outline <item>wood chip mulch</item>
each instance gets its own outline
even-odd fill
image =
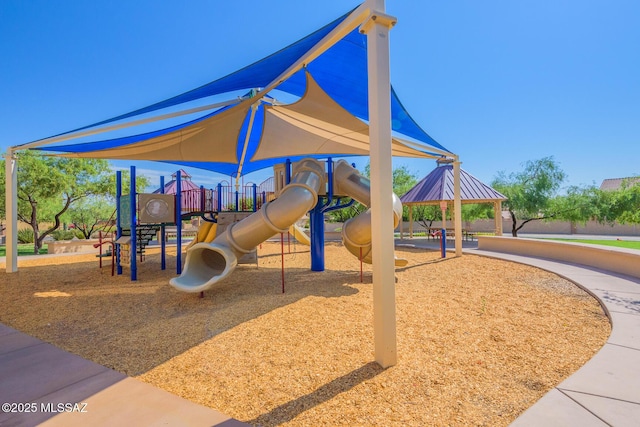
[[[364,283],[360,282],[359,262],[338,243],[326,244],[325,272],[310,272],[309,248],[295,244],[284,257],[286,292],[281,294],[281,243],[265,243],[258,249],[259,265],[239,265],[233,275],[200,297],[175,290],[167,282],[175,273],[175,248],[170,249],[165,272],[160,269],[159,254],[150,254],[138,268],[138,281],[130,282],[127,268],[122,276],[111,277],[109,265],[100,270],[96,256],[37,257],[21,262],[19,273],[0,273],[0,322],[78,355],[254,425],[325,426],[402,426],[448,425],[505,426],[593,356],[602,347],[611,332],[609,322],[598,302],[572,283],[553,274],[527,266],[471,255],[441,259],[439,252],[402,248],[396,254],[409,260],[409,266],[397,269],[396,284],[398,364],[383,371],[374,361],[373,346],[371,266],[364,265]]]

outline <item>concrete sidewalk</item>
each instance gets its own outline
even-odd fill
[[[247,425],[206,407],[199,405],[110,369],[87,360],[0,324],[0,426],[7,426],[105,426],[124,425],[202,426],[234,427]]]

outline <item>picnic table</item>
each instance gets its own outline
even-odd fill
[[[441,239],[442,235],[442,228],[427,228],[427,238],[428,240],[432,238],[435,240]],[[462,229],[462,233],[463,239],[469,241],[473,241],[473,240],[477,233],[475,232],[464,229]],[[446,228],[446,239],[455,239],[455,228]]]

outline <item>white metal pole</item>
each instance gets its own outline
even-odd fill
[[[372,242],[374,331],[375,361],[384,368],[397,364],[395,288],[394,238],[392,188],[392,170],[389,45],[388,33],[395,20],[385,14],[385,0],[368,0],[371,12],[369,20],[361,27],[361,31],[367,34],[369,113],[371,196]]]
[[[456,256],[462,256],[462,223],[461,200],[460,168],[461,162],[457,159],[453,162],[454,170],[454,213],[455,215],[454,220],[455,242],[455,252]]]
[[[17,165],[17,160],[13,148],[8,148],[6,153],[5,164],[6,189],[5,190],[6,226],[6,273],[18,272],[17,257]]]

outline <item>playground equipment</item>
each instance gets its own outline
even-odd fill
[[[260,243],[279,233],[287,232],[290,226],[316,205],[320,187],[324,182],[324,167],[318,160],[306,159],[296,164],[292,180],[282,191],[277,199],[264,205],[259,211],[241,221],[231,225],[211,243],[197,243],[188,250],[184,269],[181,275],[170,280],[170,284],[180,290],[187,292],[202,292],[227,276],[236,268],[238,258],[250,252]]]
[[[196,236],[186,248],[187,250],[196,244],[202,242],[209,243],[213,241],[216,236],[217,230],[217,223],[205,221],[200,227]]]
[[[301,244],[306,246],[310,246],[311,245],[311,241],[309,236],[305,233],[303,229],[296,224],[293,224],[289,229],[289,233]]]
[[[371,240],[371,212],[370,209],[354,218],[350,219],[344,223],[342,233],[343,243],[350,253],[357,257],[362,261],[369,264],[372,264],[371,253],[372,249]],[[358,171],[343,160],[337,163],[334,172],[334,179],[337,193],[348,195],[365,206],[370,207],[370,183],[368,179],[360,175]],[[393,210],[394,228],[398,226],[402,217],[402,205],[397,195],[392,192],[393,204]],[[395,258],[395,266],[403,266],[407,265],[407,260]]]
[[[122,275],[123,267],[129,267],[132,280],[137,280],[137,270],[136,253],[142,261],[146,245],[157,237],[161,250],[161,270],[166,269],[166,243],[168,232],[165,226],[175,226],[175,238],[177,246],[181,248],[183,235],[182,222],[196,216],[202,217],[205,222],[190,246],[200,242],[211,242],[224,228],[220,220],[226,224],[243,218],[256,210],[273,197],[273,177],[260,184],[243,185],[234,191],[230,183],[219,183],[215,188],[207,189],[189,182],[190,176],[181,169],[171,176],[175,178],[165,186],[164,177],[161,176],[160,189],[151,194],[136,193],[135,189],[136,173],[133,165],[130,172],[131,181],[128,195],[123,194],[121,170],[116,173],[116,239],[114,243],[116,258],[117,273]],[[182,274],[182,251],[178,251],[176,258],[176,274]],[[247,262],[256,262],[257,256],[243,258]],[[167,189],[171,190],[172,194],[164,194]]]
[[[114,237],[115,237],[113,232],[107,232],[99,231],[98,243],[94,244],[94,247],[99,249],[99,252],[97,256],[99,259],[99,268],[102,269],[103,265],[103,257],[111,257],[111,276],[114,276],[115,270],[115,249],[114,251],[115,242]],[[107,244],[107,248],[105,252],[103,252],[103,246]]]
[[[338,198],[348,196],[368,206],[370,187],[368,179],[360,175],[358,171],[343,160],[337,161],[334,174],[332,162],[329,162],[329,173],[325,175],[324,164],[313,159],[305,159],[293,165],[292,177],[281,190],[279,195],[275,200],[265,204],[260,210],[241,221],[233,224],[211,242],[199,242],[187,249],[185,266],[180,276],[169,280],[172,286],[182,291],[195,293],[204,291],[230,275],[235,268],[240,257],[254,250],[257,245],[278,233],[287,232],[303,215],[319,206],[319,193],[329,194],[326,208],[333,197]],[[345,223],[343,230],[343,242],[350,252],[364,262],[371,263],[371,219],[370,210]],[[402,214],[402,206],[397,196],[393,193],[394,224],[398,224]],[[408,261],[397,259],[396,265],[401,266],[406,265]],[[325,192],[327,183],[330,191]],[[311,241],[315,237],[312,231]]]
[[[161,268],[165,270],[166,225],[176,225],[176,246],[182,248],[182,221],[200,215],[205,221],[186,250],[186,260],[183,271],[181,249],[176,254],[176,277],[169,281],[172,286],[184,292],[202,292],[229,275],[238,264],[257,263],[257,245],[279,233],[290,233],[299,242],[311,247],[311,271],[324,271],[324,216],[327,212],[349,206],[357,201],[368,207],[370,203],[370,181],[344,160],[334,162],[328,159],[326,173],[324,163],[314,159],[305,159],[293,164],[289,161],[274,167],[274,177],[259,185],[243,186],[243,191],[219,184],[215,190],[194,187],[182,192],[180,177],[185,175],[179,171],[175,174],[175,194],[135,194],[135,167],[131,168],[130,195],[122,195],[120,171],[117,175],[117,208],[115,249],[117,272],[122,275],[122,266],[130,267],[132,281],[137,279],[136,254],[140,254],[141,262],[146,244],[157,235],[161,248]],[[362,262],[372,264],[371,215],[370,210],[344,223],[341,238],[347,250]],[[391,193],[394,225],[398,226],[402,213],[402,206],[398,197]],[[311,231],[310,237],[295,223],[308,212]],[[395,259],[395,266],[406,266],[407,260]],[[161,192],[166,187],[161,177]],[[350,200],[346,205],[341,199]]]

